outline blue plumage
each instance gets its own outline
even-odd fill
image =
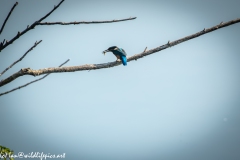
[[[127,64],[127,60],[126,56],[121,56],[120,58],[122,62],[122,63],[125,67]]]
[[[111,52],[117,57],[117,61],[120,59],[121,60],[123,65],[126,66],[127,64],[127,56],[126,58],[127,55],[125,51],[121,48],[119,48],[116,46],[111,46],[113,47],[109,47],[107,50],[103,51],[103,55],[104,54],[107,52]]]

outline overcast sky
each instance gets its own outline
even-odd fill
[[[22,89],[0,97],[0,114],[1,118],[0,137],[0,145],[11,148],[15,153],[22,152],[26,154],[33,152],[42,152],[46,154],[66,154],[66,160],[78,159],[95,160],[131,160],[136,159],[149,160],[153,159],[170,160],[225,160],[240,159],[240,97],[240,44],[240,23],[218,30],[197,38],[135,61],[129,62],[127,66],[121,65],[113,68],[90,71],[52,74],[45,79]],[[64,66],[70,66],[111,62],[116,60],[112,53],[107,53],[105,57],[101,52],[113,45],[123,48],[129,56],[142,52],[146,46],[150,49],[157,47],[166,43],[189,35],[223,22],[235,19],[240,17],[240,0],[207,0],[129,1],[84,1],[70,0],[65,2],[43,22],[51,22],[60,21],[64,22],[77,21],[108,20],[127,18],[137,16],[135,20],[116,23],[102,24],[97,24],[38,26],[10,45],[0,53],[0,72],[22,56],[36,41],[44,40],[20,62],[2,76],[1,79],[7,77],[23,68],[29,67],[33,69],[56,67],[68,59],[72,59]],[[0,36],[0,41],[8,40],[50,11],[60,0],[54,0],[50,1],[44,0],[39,1],[21,0],[8,21],[3,32]],[[39,77],[24,76],[0,88],[0,93],[5,92]],[[0,24],[3,23],[10,9],[16,1],[10,0],[0,0]]]

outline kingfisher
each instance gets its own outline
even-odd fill
[[[116,46],[111,46],[113,47],[109,47],[107,50],[103,51],[104,56],[106,53],[107,52],[111,52],[117,57],[117,61],[121,61],[124,66],[128,65],[127,64],[127,56],[126,58],[127,55],[125,51],[123,51],[125,50]]]

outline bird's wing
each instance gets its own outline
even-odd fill
[[[123,55],[127,56],[126,51],[125,53],[124,49],[120,48],[122,49],[120,49],[123,54]]]

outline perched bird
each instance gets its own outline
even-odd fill
[[[109,47],[107,50],[103,51],[104,56],[106,53],[107,52],[111,52],[117,57],[117,61],[119,61],[119,58],[121,60],[123,65],[126,66],[127,64],[127,59],[126,55],[127,55],[125,51],[121,48],[119,48],[116,46],[111,46],[113,47]]]

